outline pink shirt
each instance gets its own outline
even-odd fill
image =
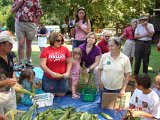
[[[43,13],[42,9],[40,5],[39,0],[24,0],[24,2],[22,6],[20,7],[16,13],[15,21],[16,19],[16,21],[25,22],[35,22],[33,23],[37,22],[37,18],[38,16],[40,17]],[[12,7],[15,7],[16,5],[19,1],[20,0],[14,0],[14,3]]]
[[[134,32],[135,30],[130,26],[126,28],[125,29],[123,33],[123,34],[126,38],[130,40],[134,40]]]
[[[76,26],[75,31],[75,40],[85,40],[86,38],[86,36],[87,34],[78,28]],[[83,23],[83,20],[79,20],[78,24],[82,26],[81,27],[84,29],[87,29],[87,23],[85,23],[87,22]]]

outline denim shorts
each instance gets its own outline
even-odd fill
[[[65,78],[61,79],[57,79],[59,80],[55,79],[46,77],[48,76],[43,75],[42,82],[42,90],[43,90],[48,93],[65,93],[69,90],[68,79]]]

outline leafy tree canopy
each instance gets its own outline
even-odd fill
[[[93,26],[92,27],[93,29],[109,27],[115,27],[116,23],[120,23],[125,24],[129,23],[132,18],[137,18],[142,14],[152,14],[152,9],[155,8],[159,8],[160,4],[159,0],[41,0],[41,4],[44,12],[44,17],[43,15],[42,20],[46,25],[53,24],[62,24],[67,22],[69,17],[70,18],[74,18],[75,13],[80,6],[86,7],[85,8]],[[3,25],[10,26],[10,27],[14,25],[13,15],[10,14],[10,8],[12,4],[12,0],[0,0],[0,8],[1,6],[0,13],[0,24]]]

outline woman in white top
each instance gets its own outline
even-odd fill
[[[109,51],[109,52],[102,55],[98,68],[98,77],[100,90],[103,92],[110,92],[119,93],[120,96],[125,93],[125,90],[128,83],[131,71],[131,65],[128,57],[122,53],[121,54],[120,49],[121,45],[118,38],[114,37],[112,38],[110,38],[108,43]]]

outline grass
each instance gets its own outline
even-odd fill
[[[152,45],[152,49],[150,57],[149,66],[150,67],[154,68],[152,69],[154,70],[149,70],[149,75],[150,75],[153,80],[154,78],[157,74],[158,72],[159,67],[160,69],[160,61],[159,56],[160,58],[160,52],[157,51],[157,49],[156,45]]]
[[[152,44],[152,49],[150,57],[150,60],[149,67],[153,68],[153,70],[149,70],[149,75],[150,75],[153,80],[156,75],[157,75],[158,69],[160,66],[160,61],[159,56],[160,58],[160,52],[157,51],[156,45]],[[33,64],[37,67],[39,66],[39,62],[40,58],[39,60],[40,52],[38,51],[33,51],[32,54],[32,60]],[[141,72],[142,74],[142,65],[144,64],[141,64],[140,74]],[[132,72],[134,70],[132,66]],[[17,55],[17,52],[16,53]]]

